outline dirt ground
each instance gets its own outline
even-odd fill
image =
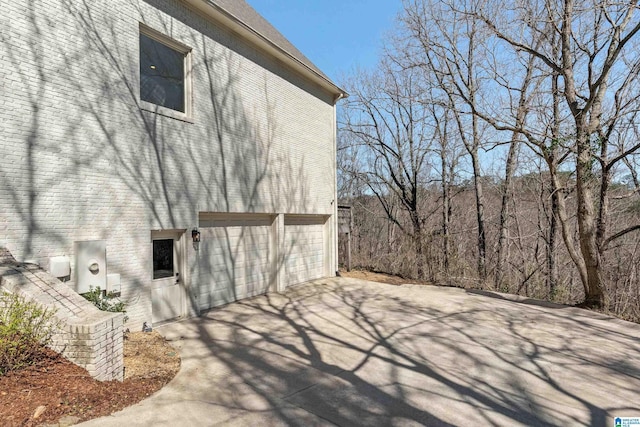
[[[172,379],[180,369],[180,358],[178,352],[157,332],[136,332],[125,334],[124,349],[125,381],[100,382],[90,377],[86,370],[75,365],[51,350],[44,349],[36,364],[20,371],[12,372],[0,377],[0,426],[66,426],[90,419],[107,415],[136,403],[156,392]]]

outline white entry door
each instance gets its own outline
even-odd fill
[[[151,287],[152,309],[152,320],[154,324],[184,316],[184,286],[182,274],[183,248],[184,232],[177,232],[161,231],[152,233],[152,283]]]

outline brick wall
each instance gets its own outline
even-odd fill
[[[137,331],[145,321],[151,323],[151,230],[189,230],[198,224],[198,212],[249,212],[334,215],[335,205],[335,113],[332,96],[289,70],[228,31],[196,14],[177,0],[117,0],[106,2],[88,2],[15,0],[3,5],[0,26],[7,37],[0,39],[0,147],[0,244],[9,248],[19,261],[32,261],[47,269],[49,257],[68,255],[74,261],[74,240],[107,240],[107,271],[122,275],[122,299],[128,303],[129,328]],[[192,49],[193,121],[183,121],[139,109],[139,26],[141,22]]]
[[[0,290],[18,294],[49,309],[55,310],[55,316],[60,322],[60,327],[54,336],[51,347],[73,362],[86,369],[91,376],[99,380],[123,380],[124,369],[123,358],[123,314],[102,312],[64,284],[35,265],[17,263],[8,256],[1,257],[3,251],[0,247]]]

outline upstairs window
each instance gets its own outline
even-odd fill
[[[186,47],[161,35],[153,30],[141,27],[139,39],[140,49],[140,99],[143,108],[179,118],[190,117],[190,100],[191,96],[189,75],[190,69],[190,50]]]

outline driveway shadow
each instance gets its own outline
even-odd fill
[[[91,422],[86,425],[148,424],[253,425],[497,425],[610,425],[614,416],[637,416],[640,385],[640,326],[626,322],[609,322],[605,319],[575,316],[577,309],[565,310],[521,304],[453,289],[424,286],[395,286],[337,277],[296,286],[281,294],[269,294],[212,310],[201,317],[163,326],[159,330],[180,349],[184,365],[176,378],[157,395],[116,415]]]

